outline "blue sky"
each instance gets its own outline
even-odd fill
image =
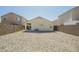
[[[29,20],[35,17],[40,16],[46,18],[47,18],[47,19],[52,21],[56,19],[58,15],[62,14],[62,13],[67,11],[68,10],[72,9],[74,7],[72,6],[0,6],[0,15],[3,15],[9,12],[14,12],[22,16],[23,16]]]

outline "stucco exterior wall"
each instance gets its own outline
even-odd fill
[[[52,22],[54,26],[58,26],[63,24],[61,20],[57,19],[53,21]]]
[[[17,23],[16,19],[16,15],[11,13],[9,14],[8,14],[1,16],[1,22],[4,23]]]
[[[24,22],[27,20],[25,18],[21,16],[14,13],[10,13],[6,14],[2,16],[1,17],[1,23],[5,23],[12,24],[20,25],[24,25]]]
[[[68,11],[59,16],[59,21],[62,23],[60,24],[68,25],[71,23],[68,23],[72,21],[72,11]]]
[[[25,18],[23,17],[21,17],[21,23],[24,27],[25,25],[25,23],[29,21]]]
[[[47,23],[43,23],[43,25],[41,21],[41,23],[37,22],[35,23],[31,23],[32,25],[32,31],[33,31],[37,29],[40,31],[53,31],[53,28],[52,24]],[[52,28],[49,27],[51,27],[52,25]]]
[[[75,7],[72,12],[72,20],[76,26],[77,23],[79,23],[79,6],[77,7]]]
[[[79,37],[79,23],[78,25],[79,21],[79,7],[76,7],[66,12],[59,16],[59,20],[63,20],[63,25],[59,26],[58,25],[58,30],[69,34],[78,35]]]
[[[79,6],[72,9],[72,20],[75,21],[79,21]]]
[[[41,18],[38,18],[34,19],[28,22],[32,23],[31,24],[31,31],[39,30],[40,31],[53,31],[53,26],[52,22],[49,21],[45,19]]]
[[[64,13],[59,16],[59,19],[61,22],[62,23],[65,25],[76,25],[74,24],[79,23],[79,7],[76,7]]]

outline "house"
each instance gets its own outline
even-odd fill
[[[58,30],[58,26],[61,26],[63,24],[61,20],[57,19],[53,21],[52,22],[54,26],[53,25],[54,31],[56,31]]]
[[[25,28],[26,31],[53,31],[53,26],[52,22],[44,18],[39,16],[39,17],[34,18],[26,23]]]
[[[61,20],[63,24],[64,25],[77,25],[75,24],[79,23],[79,6],[74,8],[73,8],[70,10],[69,10],[58,16],[60,22]]]
[[[1,17],[1,23],[11,24],[16,25],[25,25],[23,24],[27,21],[26,18],[25,18],[22,16],[15,14],[17,13],[10,12],[6,14],[2,16]]]
[[[74,8],[73,8],[65,12],[58,16],[58,20],[54,21],[55,25],[59,27],[56,28],[60,31],[71,34],[76,35],[78,35],[79,37],[79,6]],[[59,25],[56,24],[59,23]]]
[[[56,26],[59,26],[64,24],[64,22],[60,19],[59,21],[59,18],[51,22]]]
[[[73,8],[65,12],[58,16],[58,20],[57,18],[56,20],[52,22],[53,24],[58,26],[63,25],[75,25],[79,23],[79,6],[74,8]]]

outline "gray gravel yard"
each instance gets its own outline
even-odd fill
[[[77,36],[72,35],[60,32],[53,32],[41,33],[27,32],[20,31],[18,32],[6,35],[0,36],[0,51],[3,52],[69,52],[67,51],[72,52],[79,51],[79,37]]]

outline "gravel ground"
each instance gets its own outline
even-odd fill
[[[79,51],[79,37],[77,36],[72,35],[63,33],[61,32],[52,32],[42,33],[38,33],[28,32],[20,31],[18,32],[6,35],[0,36],[0,51],[3,52],[75,52]]]

